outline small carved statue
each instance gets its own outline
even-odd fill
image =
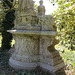
[[[39,1],[40,5],[38,7],[38,15],[45,15],[45,6],[43,4],[43,0],[41,0]]]
[[[21,11],[25,12],[29,10],[33,10],[34,8],[34,1],[32,0],[18,0],[19,4],[18,7],[20,12],[23,12]]]

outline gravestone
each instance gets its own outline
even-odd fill
[[[59,56],[59,52],[53,47],[60,41],[56,40],[55,36],[58,34],[56,30],[56,25],[55,27],[54,19],[52,15],[45,15],[45,5],[44,7],[43,2],[44,1],[40,0],[40,5],[38,7],[38,12],[34,10],[34,1],[32,0],[19,0],[19,4],[18,8],[15,13],[16,18],[15,21],[15,25],[13,29],[12,30],[8,30],[8,32],[12,33],[15,40],[15,45],[14,52],[10,58],[9,61],[9,65],[15,69],[23,69],[30,70],[34,69],[38,66],[39,66],[44,69],[49,71],[50,73],[55,74],[55,72],[59,70],[65,66],[63,61],[60,55]]]

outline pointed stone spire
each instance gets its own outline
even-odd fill
[[[38,15],[45,15],[45,6],[43,4],[43,0],[41,0],[39,1],[40,5],[38,7]]]

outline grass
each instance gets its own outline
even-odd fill
[[[75,68],[75,51],[71,51],[67,49],[69,48],[66,48],[62,45],[58,45],[60,44],[56,45],[56,48],[59,52],[62,57],[66,63],[66,64],[70,66],[70,70],[71,69]]]
[[[63,52],[65,53],[61,53],[62,57],[64,58],[65,62],[71,65],[71,67],[75,66],[75,52],[67,51]]]

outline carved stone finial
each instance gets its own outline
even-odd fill
[[[45,15],[45,6],[43,4],[43,0],[41,0],[39,1],[40,5],[38,7],[38,15]]]

